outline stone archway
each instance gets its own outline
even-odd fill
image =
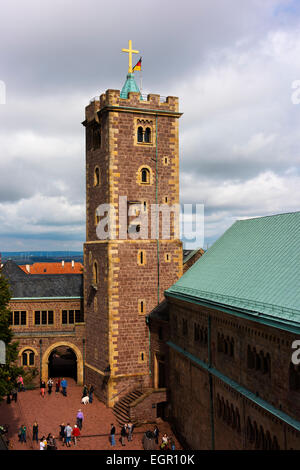
[[[43,355],[42,362],[42,380],[47,381],[48,379],[48,373],[49,357],[52,351],[57,348],[61,346],[67,347],[73,350],[76,356],[77,362],[77,385],[83,385],[83,361],[82,354],[79,348],[75,345],[66,341],[60,341],[53,344],[47,348]]]

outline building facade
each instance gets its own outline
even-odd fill
[[[83,307],[83,279],[82,274],[39,275],[35,274],[28,275],[12,261],[7,261],[4,265],[1,272],[8,281],[10,285],[12,296],[9,306],[11,313],[9,320],[15,338],[19,343],[18,364],[26,369],[36,368],[37,372],[37,377],[47,381],[52,372],[55,372],[54,365],[55,361],[53,356],[62,348],[64,352],[68,351],[73,355],[74,369],[71,373],[79,385],[84,382],[85,340],[85,321]],[[62,376],[65,370],[61,368]]]
[[[166,292],[168,309],[168,335],[169,393],[172,421],[189,448],[196,449],[300,449],[300,354],[294,354],[296,342],[300,343],[299,265],[298,261],[299,245],[300,213],[293,213],[236,222],[203,256],[181,279]]]
[[[87,106],[84,124],[86,131],[86,242],[84,246],[84,294],[87,325],[86,374],[88,382],[94,384],[100,398],[111,407],[128,390],[151,386],[151,365],[149,359],[150,342],[146,317],[164,297],[164,291],[182,276],[182,245],[179,239],[179,221],[175,211],[170,217],[169,234],[164,233],[161,213],[159,218],[152,217],[152,205],[158,204],[169,208],[179,203],[179,177],[178,120],[180,116],[177,98],[172,97],[162,100],[159,95],[150,95],[143,100],[139,92],[130,92],[130,78],[121,99],[119,90],[109,90]],[[110,220],[113,235],[103,240],[97,232],[106,216],[113,212],[114,216]]]

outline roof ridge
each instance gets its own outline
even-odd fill
[[[300,211],[290,211],[292,212],[287,212],[281,213],[271,214],[263,216],[253,216],[248,218],[242,219],[236,219],[235,222],[243,222],[249,220],[253,220],[266,218],[282,216],[287,215],[297,214],[300,213]]]

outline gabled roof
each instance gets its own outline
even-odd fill
[[[36,274],[28,275],[12,261],[7,261],[2,268],[1,273],[8,280],[12,294],[12,299],[24,299],[33,298],[37,299],[46,298],[78,298],[83,296],[83,274],[60,274],[50,275]]]
[[[266,318],[300,325],[300,212],[277,215],[236,221],[172,287],[166,291],[166,295],[179,296],[196,301],[207,301],[211,304],[228,307],[233,307],[247,312],[256,317],[262,315]]]
[[[52,274],[79,274],[83,271],[83,267],[82,263],[78,262],[74,262],[72,266],[72,262],[64,262],[64,264],[61,262],[38,262],[31,265],[18,265],[26,274],[43,274],[47,275]],[[29,271],[28,269],[29,266]]]

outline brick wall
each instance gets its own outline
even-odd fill
[[[21,366],[22,360],[22,352],[26,349],[31,349],[35,352],[34,365],[38,370],[40,375],[41,362],[44,363],[43,370],[44,379],[48,378],[48,368],[46,365],[50,352],[58,345],[64,344],[73,349],[79,362],[79,369],[83,370],[83,357],[85,353],[84,349],[85,331],[85,323],[62,324],[62,310],[82,310],[83,306],[81,300],[11,300],[8,308],[12,311],[27,311],[27,325],[11,326],[14,333],[14,338],[19,341],[19,353],[18,362]],[[53,311],[53,324],[42,325],[35,325],[35,311]]]
[[[110,366],[110,377],[101,396],[111,406],[122,395],[122,391],[142,385],[147,388],[151,383],[149,373],[149,331],[144,317],[163,299],[163,292],[182,275],[182,245],[178,238],[178,221],[171,216],[170,239],[162,239],[166,234],[160,226],[160,242],[151,238],[151,204],[163,204],[166,200],[169,205],[178,204],[179,197],[178,108],[178,98],[170,97],[162,104],[159,95],[149,95],[148,101],[140,101],[137,94],[131,92],[127,100],[120,99],[118,90],[109,90],[86,108],[86,118],[85,124],[87,139],[86,168],[87,213],[87,241],[85,245],[85,267],[84,284],[85,298],[94,300],[85,302],[87,313],[87,376],[92,378],[96,373],[102,375],[105,367]],[[124,228],[128,221],[127,216],[123,219],[119,209],[119,199],[126,195],[128,203],[140,202],[146,210],[149,231],[140,234],[147,239],[131,239]],[[111,203],[115,210],[115,238],[109,241],[100,241],[96,233],[95,210],[102,203]],[[151,143],[138,143],[137,138],[137,129],[140,125],[151,127]],[[101,145],[91,146],[93,128],[101,131]],[[99,277],[96,291],[91,288],[93,276],[93,264],[97,262]],[[149,172],[149,184],[143,184],[139,173],[144,166]],[[100,172],[100,186],[93,185],[96,166]],[[143,264],[138,258],[143,251]],[[156,189],[156,171],[158,176]]]
[[[195,304],[170,299],[169,305],[171,341],[181,348],[208,364],[208,338],[201,341],[201,334],[195,339],[195,324],[199,325],[204,334],[208,326],[208,315],[211,319],[211,365],[227,377],[264,400],[280,412],[282,411],[292,418],[300,420],[300,393],[291,391],[289,385],[289,368],[292,351],[291,344],[298,337],[294,334],[267,326]],[[212,402],[210,398],[211,391],[208,372],[190,359],[170,348],[169,354],[170,386],[171,405],[174,423],[179,433],[183,435],[191,448],[198,449],[207,449],[212,447],[212,433],[211,422],[213,416],[214,426],[214,441],[216,449],[253,449],[265,445],[278,445],[281,449],[300,448],[300,434],[292,427],[231,387],[223,381],[212,374]],[[248,346],[255,348],[262,358],[270,354],[270,368],[267,372],[262,368],[250,368],[247,355]],[[248,417],[250,421],[249,429],[254,428],[255,437],[253,442],[247,433]],[[227,340],[228,348],[220,349],[220,338]],[[183,320],[187,320],[187,330],[183,335]],[[230,341],[234,348],[230,350]]]

